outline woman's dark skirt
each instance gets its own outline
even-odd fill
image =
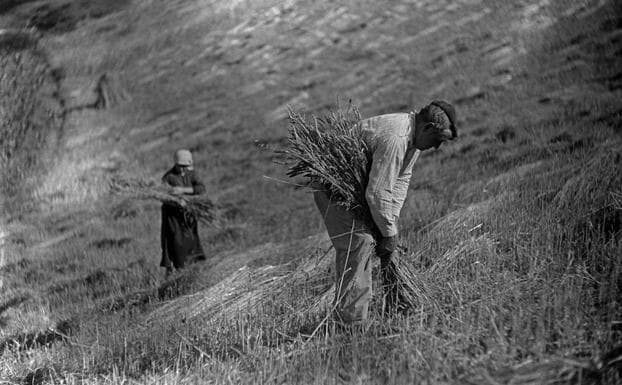
[[[162,258],[160,266],[167,267],[183,268],[187,264],[201,260],[205,260],[205,255],[200,243],[197,220],[193,215],[182,209],[171,205],[163,204],[162,209],[161,240]]]

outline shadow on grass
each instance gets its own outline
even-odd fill
[[[55,342],[60,341],[64,341],[77,329],[77,325],[74,320],[68,319],[70,320],[64,320],[56,324],[55,328],[49,328],[45,331],[39,331],[11,336],[6,338],[0,342],[0,352],[4,352],[5,349],[12,350],[17,350],[21,351],[49,346]]]

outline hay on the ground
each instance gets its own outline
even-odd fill
[[[558,216],[564,224],[568,226],[570,238],[576,243],[574,247],[582,253],[589,252],[583,247],[588,247],[592,244],[605,242],[609,239],[618,239],[622,233],[622,207],[620,199],[622,192],[622,152],[618,146],[608,145],[598,149],[579,171],[576,175],[568,180],[554,198],[553,203],[558,210]]]
[[[619,172],[622,167],[622,151],[616,147],[610,146],[599,149],[598,153],[584,165],[577,175],[569,179],[555,197],[554,202],[558,208],[563,209],[576,210],[577,202],[590,202],[590,208],[598,208],[616,205],[615,194],[620,194],[622,190],[622,173]]]
[[[216,205],[205,194],[197,195],[176,195],[171,193],[171,188],[163,184],[148,180],[137,178],[115,178],[110,181],[110,191],[114,194],[124,196],[130,199],[143,200],[155,200],[173,205],[184,209],[186,213],[193,215],[196,219],[207,225],[214,227],[220,227],[218,211]]]
[[[146,324],[155,323],[198,320],[228,319],[240,314],[256,314],[259,309],[289,307],[287,317],[309,317],[320,316],[325,313],[334,295],[334,289],[330,272],[333,263],[327,252],[318,258],[310,258],[296,268],[288,264],[252,268],[245,266],[239,269],[212,287],[193,294],[177,298],[154,310],[146,319]],[[301,301],[299,296],[303,291],[318,294]]]
[[[476,368],[473,373],[462,376],[465,384],[502,384],[531,385],[554,384],[617,384],[622,376],[622,346],[619,345],[599,355],[594,355],[590,358],[585,357],[577,359],[571,359],[567,357],[552,357],[541,360],[530,359],[511,367],[504,367],[492,370],[481,367]]]
[[[442,257],[434,262],[427,271],[427,274],[433,276],[456,276],[460,272],[466,270],[475,263],[481,263],[480,258],[485,258],[494,255],[495,243],[487,233],[482,235],[464,240],[451,249],[447,250]]]

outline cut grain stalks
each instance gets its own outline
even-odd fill
[[[558,208],[571,210],[576,206],[576,202],[590,202],[592,208],[600,208],[608,206],[615,207],[618,202],[615,198],[620,195],[622,188],[622,173],[619,172],[622,167],[622,151],[616,147],[603,147],[590,159],[586,163],[578,173],[578,174],[568,180],[563,187],[554,198],[554,202]]]
[[[588,247],[593,241],[594,237],[602,237],[598,242],[605,242],[612,239],[618,239],[622,233],[622,207],[621,203],[622,181],[622,152],[618,146],[604,146],[591,156],[579,171],[565,183],[553,199],[553,203],[561,222],[572,228],[572,238],[576,245]]]
[[[428,314],[439,311],[440,306],[430,291],[425,282],[415,270],[413,266],[406,257],[402,253],[401,257],[392,263],[389,263],[381,273],[394,278],[394,284],[390,285],[385,285],[384,289],[387,294],[384,299],[383,308],[383,313],[387,310],[392,309],[398,311],[416,311],[422,314]],[[388,293],[396,293],[392,296]]]
[[[365,196],[365,191],[368,181],[369,168],[371,164],[371,154],[364,140],[360,126],[361,117],[357,108],[349,104],[348,106],[329,113],[323,117],[309,117],[290,109],[289,114],[289,128],[288,149],[276,151],[285,157],[285,164],[289,166],[286,174],[290,177],[300,176],[308,178],[308,186],[315,186],[320,185],[327,191],[331,201],[336,203],[353,212],[367,224],[371,229],[376,229],[371,217]]]
[[[256,314],[262,311],[281,309],[287,318],[316,318],[325,313],[334,292],[330,272],[332,263],[328,253],[318,259],[310,259],[300,266],[294,268],[289,264],[273,266],[264,266],[256,268],[242,267],[212,287],[193,294],[177,298],[154,310],[146,319],[146,324],[195,320],[210,321],[221,319],[230,319],[240,314]],[[301,293],[312,293],[311,297],[306,300],[301,300]]]
[[[527,385],[584,384],[618,384],[622,378],[622,346],[616,346],[610,350],[589,359],[571,359],[564,357],[553,357],[539,361],[529,360],[510,367],[490,371],[486,368],[478,368],[474,374],[461,377],[465,384],[504,384]]]
[[[435,276],[439,276],[443,275],[455,277],[464,271],[470,269],[474,265],[482,264],[481,258],[490,258],[494,255],[494,251],[496,244],[487,233],[479,236],[464,240],[451,249],[446,251],[440,259],[436,260],[432,266],[425,273]]]
[[[217,228],[221,227],[220,218],[217,207],[206,195],[180,195],[172,194],[172,188],[164,184],[149,180],[137,178],[113,178],[110,182],[110,189],[111,193],[135,200],[155,200],[178,207],[183,209],[185,214],[196,219],[209,226]]]

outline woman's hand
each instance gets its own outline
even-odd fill
[[[175,195],[192,194],[193,192],[193,188],[191,187],[186,187],[176,186],[172,188],[171,194]]]

